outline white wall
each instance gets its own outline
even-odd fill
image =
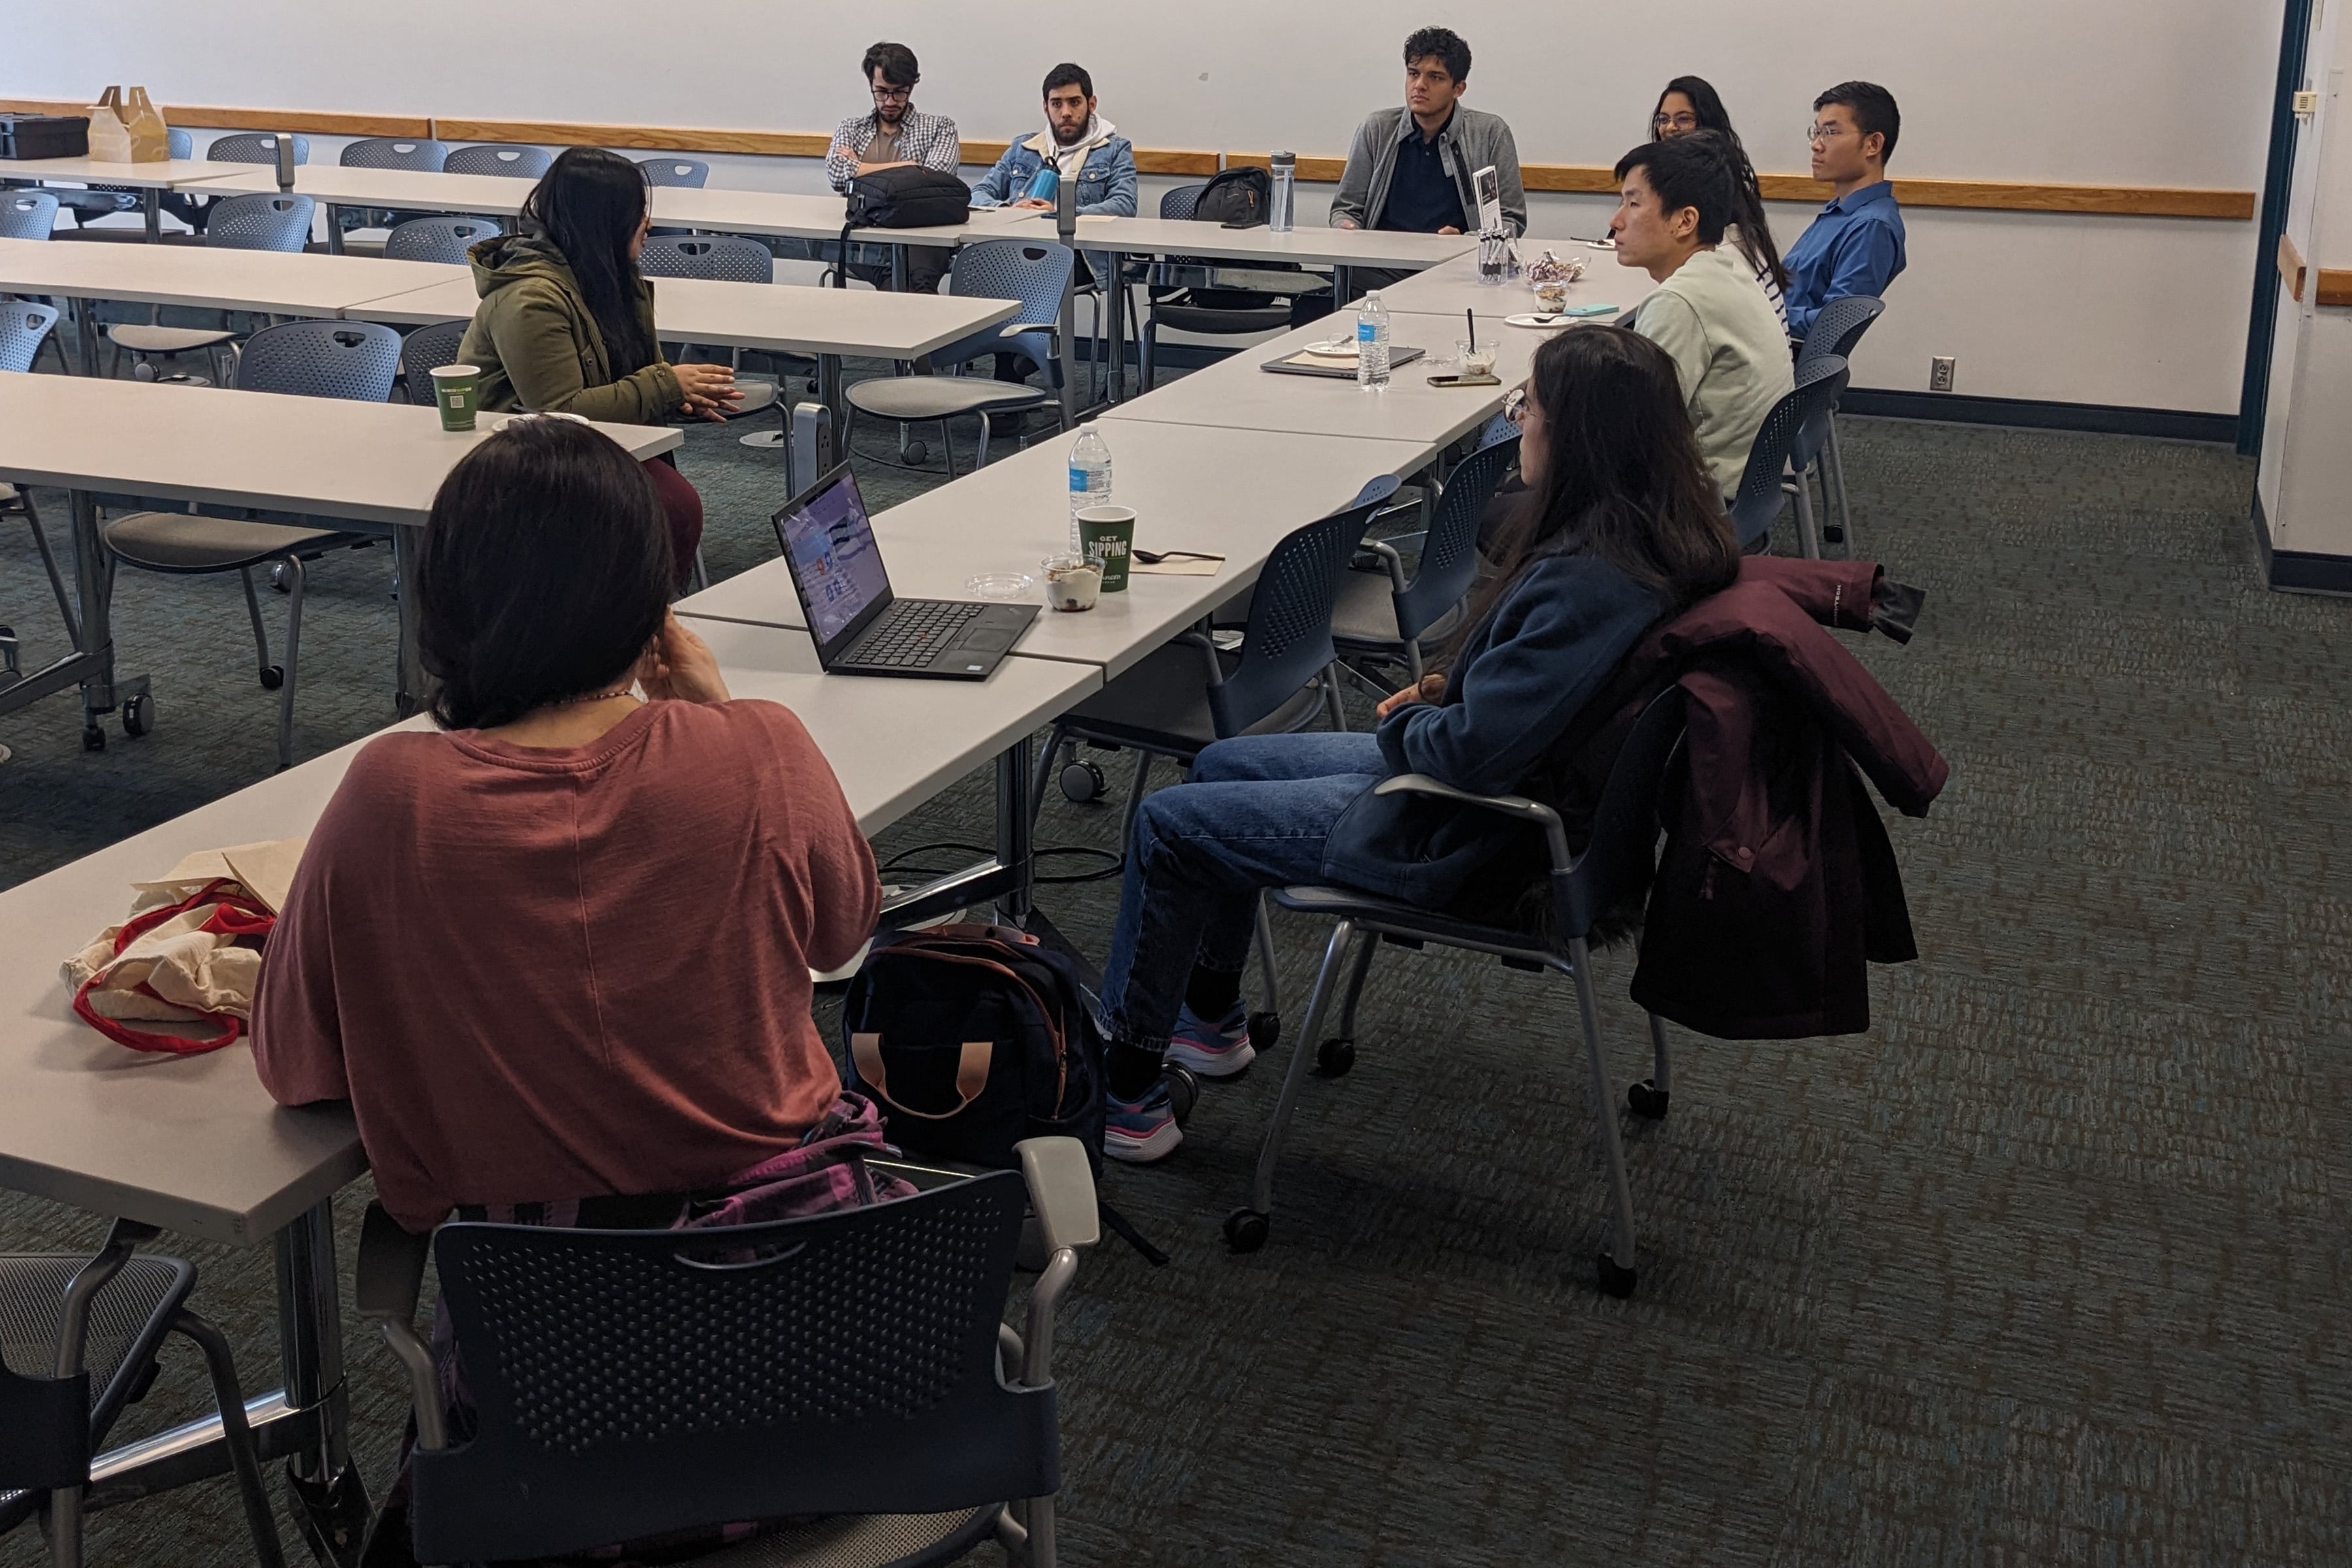
[[[1096,5],[1042,28],[1036,5],[997,0],[883,8],[729,0],[653,7],[630,0],[404,0],[394,6],[331,0],[91,0],[17,8],[0,62],[0,95],[77,98],[110,80],[145,82],[162,102],[824,132],[864,101],[856,60],[875,36],[899,37],[924,57],[923,105],[957,116],[968,136],[1003,139],[1032,126],[1043,68],[1066,53],[1090,67],[1108,113],[1142,146],[1339,153],[1363,111],[1399,100],[1398,45],[1413,26],[1438,20],[1463,32],[1477,53],[1470,102],[1507,115],[1527,163],[1608,163],[1641,136],[1659,84],[1686,70],[1717,83],[1763,170],[1801,172],[1811,93],[1845,76],[1878,79],[1897,92],[1907,119],[1895,169],[1911,176],[2259,189],[2282,0],[1896,0],[1843,12],[1740,0],[1592,0],[1573,8],[1530,0],[1359,0],[1345,5],[1240,0]],[[1910,268],[1858,360],[1863,383],[1924,389],[1931,353],[1959,356],[1959,390],[1984,395],[2233,412],[2254,261],[2252,223],[1915,210]],[[1531,229],[1538,236],[1594,232],[1608,205],[1591,197],[1537,196]],[[807,189],[817,176],[806,162],[725,160],[720,183]],[[1785,246],[1803,226],[1803,209],[1777,208],[1774,226]]]

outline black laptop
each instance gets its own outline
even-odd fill
[[[845,461],[771,518],[825,673],[983,680],[1038,614],[1038,605],[895,598],[856,478]]]

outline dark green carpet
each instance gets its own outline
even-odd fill
[[[2342,1193],[2352,1182],[2352,904],[2342,858],[2352,773],[2352,605],[2262,591],[2243,525],[2249,468],[2213,447],[2109,438],[1853,420],[1846,450],[1865,551],[1932,592],[1920,639],[1865,655],[1952,759],[1953,783],[1929,820],[1894,826],[1926,957],[1877,978],[1874,1032],[1851,1040],[1722,1044],[1682,1036],[1673,1117],[1626,1130],[1643,1256],[1637,1299],[1604,1301],[1590,1284],[1603,1194],[1566,990],[1467,956],[1385,950],[1368,993],[1353,1076],[1308,1085],[1267,1250],[1225,1257],[1216,1224],[1242,1197],[1283,1057],[1205,1099],[1177,1160],[1108,1178],[1110,1196],[1176,1257],[1156,1271],[1114,1243],[1087,1259],[1063,1331],[1066,1556],[1083,1563],[2325,1563],[2352,1560],[2352,1339]],[[125,577],[124,664],[158,676],[161,732],[85,758],[63,701],[0,721],[0,881],[23,877],[260,775],[269,762],[268,699],[249,679],[234,588]],[[392,626],[380,551],[317,572],[303,710],[306,754],[387,721]],[[100,1517],[94,1561],[177,1565],[242,1560],[233,1495],[218,1483]],[[712,431],[692,437],[684,464],[710,501],[715,572],[768,558],[777,472]],[[257,1385],[268,1363],[271,1307],[266,1255],[188,1247]],[[385,1354],[352,1335],[362,1460],[380,1488],[397,1421]],[[985,833],[988,780],[976,775],[885,837],[883,850]],[[97,1223],[23,1200],[0,1200],[0,1246],[84,1245]],[[1616,1079],[1641,1076],[1644,1037],[1618,954],[1600,964]],[[0,525],[0,618],[47,634],[30,548]],[[1044,889],[1048,911],[1098,956],[1111,906],[1109,883]],[[1048,805],[1045,842],[1107,844],[1107,810]],[[1294,1029],[1318,933],[1283,926]],[[193,1368],[176,1362],[149,1409],[194,1409]],[[0,1564],[37,1559],[28,1531],[0,1543]]]

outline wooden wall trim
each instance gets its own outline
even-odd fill
[[[351,135],[436,136],[446,141],[547,144],[595,144],[659,152],[737,153],[763,156],[824,157],[830,142],[825,134],[769,131],[342,113],[310,110],[163,106],[166,121],[192,127],[271,130]],[[1899,201],[1915,207],[2249,221],[2256,215],[2257,195],[2250,191],[1900,177],[1893,181]],[[1146,174],[1209,176],[1223,167],[1268,167],[1268,153],[1137,149],[1137,168]],[[1610,167],[1538,163],[1523,166],[1523,183],[1529,191],[1606,195],[1617,189]],[[1828,199],[1829,188],[1802,175],[1766,174],[1759,179],[1768,199],[1816,205]],[[1344,169],[1343,158],[1301,154],[1297,176],[1307,184],[1337,184]],[[85,106],[69,101],[0,99],[0,110],[77,113]],[[992,164],[1008,144],[1001,141],[966,141],[961,150],[966,165]]]
[[[2335,307],[2352,306],[2352,268],[2322,268],[2317,271],[2315,304]]]
[[[2306,280],[2306,266],[2290,235],[2281,232],[2275,260],[2279,272],[2289,289],[2291,298],[2299,302],[2303,300]]]
[[[158,104],[165,121],[173,126],[221,130],[253,130],[355,136],[431,137],[431,120],[422,116],[302,110],[282,110]],[[0,99],[0,112],[85,114],[89,104],[72,101]]]

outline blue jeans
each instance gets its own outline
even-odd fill
[[[1385,772],[1377,740],[1369,733],[1309,733],[1242,737],[1215,742],[1200,753],[1188,782],[1148,795],[1133,823],[1117,922],[1104,976],[1104,1001],[1114,1045],[1148,1049],[1154,1066],[1173,1028],[1194,965],[1235,974],[1248,964],[1257,896],[1265,888],[1322,881],[1326,840],[1340,815]],[[1135,1081],[1115,1058],[1110,1071],[1115,1083]]]

